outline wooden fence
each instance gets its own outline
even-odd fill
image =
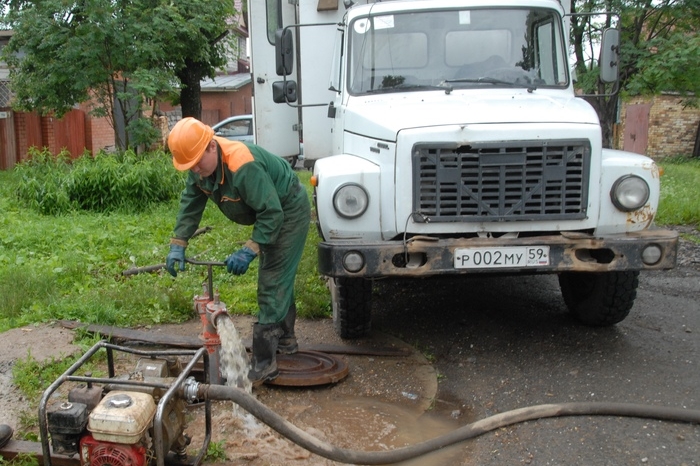
[[[76,109],[72,110],[60,119],[50,116],[41,116],[35,113],[15,112],[8,108],[0,109],[0,170],[12,169],[14,165],[26,158],[29,147],[46,148],[55,155],[65,148],[74,157],[81,156],[88,146],[86,138],[86,116],[84,111]]]

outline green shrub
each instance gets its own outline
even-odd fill
[[[174,169],[169,155],[162,151],[157,151],[141,154],[128,151],[114,155],[101,152],[94,157],[87,153],[71,162],[64,152],[54,157],[45,150],[32,149],[26,162],[20,164],[14,169],[20,174],[20,182],[17,191],[18,198],[27,206],[44,215],[61,215],[73,210],[80,210],[103,213],[116,212],[141,212],[156,204],[177,198],[183,187],[184,174]]]
[[[17,165],[14,170],[20,178],[16,193],[18,198],[28,207],[44,215],[58,215],[68,212],[72,207],[65,185],[70,171],[70,153],[62,152],[54,157],[45,147],[42,151],[32,146],[29,151],[29,155],[27,160]]]

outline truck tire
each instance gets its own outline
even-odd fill
[[[559,282],[563,298],[570,313],[578,320],[586,325],[599,327],[614,325],[624,320],[628,315],[634,303],[638,282],[639,271],[591,273],[587,272],[566,272],[559,274]]]
[[[337,333],[342,339],[355,339],[367,336],[371,329],[371,315],[372,281],[359,278],[329,278],[329,285],[331,293],[334,326]]]
[[[298,156],[289,156],[291,157],[286,157],[287,162],[289,163],[292,169],[294,169],[296,166],[298,162]]]

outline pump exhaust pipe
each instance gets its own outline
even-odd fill
[[[506,426],[538,419],[567,416],[589,416],[594,415],[631,417],[700,424],[700,410],[685,409],[626,403],[603,403],[587,402],[538,405],[514,410],[494,415],[464,426],[442,436],[410,446],[389,451],[369,452],[339,448],[318,439],[292,424],[267,407],[251,395],[235,387],[200,384],[192,379],[187,379],[180,389],[180,395],[191,401],[198,399],[232,401],[277,432],[296,444],[322,457],[342,463],[375,465],[376,464],[390,464],[414,458]]]

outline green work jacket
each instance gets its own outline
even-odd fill
[[[186,186],[181,195],[179,210],[174,231],[174,237],[181,240],[188,241],[197,229],[205,209],[207,200],[213,201],[227,218],[236,223],[246,225],[254,225],[251,238],[254,242],[263,245],[275,243],[284,219],[285,200],[296,191],[299,180],[287,161],[254,144],[248,144],[215,136],[214,140],[218,143],[218,165],[214,173],[205,179],[190,171],[187,178]]]

